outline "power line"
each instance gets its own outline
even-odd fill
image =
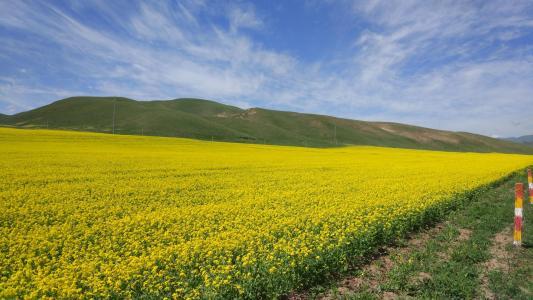
[[[336,124],[334,124],[334,144],[337,145],[336,129]]]
[[[115,120],[116,104],[114,100],[113,102],[113,109],[112,124],[112,134],[115,134]]]

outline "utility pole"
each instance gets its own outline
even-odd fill
[[[116,108],[116,104],[115,100],[117,99],[114,99],[113,104],[113,110],[112,127],[112,134],[115,134],[115,118]]]
[[[336,124],[334,124],[334,144],[337,145],[336,130]]]
[[[144,136],[144,128],[141,128],[141,135]]]

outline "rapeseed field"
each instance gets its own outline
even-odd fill
[[[327,149],[222,143],[169,138],[122,136],[75,132],[0,128],[0,298],[138,298],[273,298],[306,285],[332,271],[343,270],[373,249],[439,217],[451,208],[466,200],[466,194],[533,163],[533,156],[502,154],[458,153],[369,147],[348,147]]]

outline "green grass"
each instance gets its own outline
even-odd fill
[[[460,209],[453,211],[439,229],[432,232],[423,244],[415,247],[399,248],[392,249],[387,257],[393,266],[375,274],[369,275],[366,270],[371,270],[372,266],[354,271],[352,278],[358,278],[364,282],[363,286],[341,296],[338,292],[339,285],[334,284],[327,289],[317,289],[309,294],[311,299],[323,293],[327,292],[335,298],[358,299],[379,299],[388,294],[401,298],[448,299],[475,299],[489,297],[500,299],[533,299],[533,206],[524,202],[524,216],[523,247],[519,248],[512,246],[512,228],[514,212],[514,183],[526,179],[525,172],[520,172],[496,187],[478,193]],[[504,257],[498,257],[490,251],[496,242],[496,235],[509,239],[502,243]],[[383,257],[372,263],[379,270],[383,261]],[[490,266],[490,260],[497,260],[502,266]],[[398,243],[406,245],[407,240]],[[368,284],[373,280],[379,283]]]
[[[113,111],[115,107],[115,133],[122,134],[167,136],[222,141],[318,147],[332,147],[346,145],[363,145],[453,151],[498,152],[515,153],[533,153],[533,148],[505,141],[468,133],[443,131],[396,123],[368,122],[344,119],[321,115],[306,114],[255,108],[246,110],[212,101],[197,99],[180,99],[164,101],[138,101],[117,97],[74,97],[61,100],[36,109],[11,116],[0,116],[0,124],[25,128],[47,128],[103,132],[112,133]]]

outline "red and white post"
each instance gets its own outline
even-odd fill
[[[529,193],[528,191],[529,197],[529,203],[532,204],[533,204],[533,175],[531,175],[531,169],[527,169],[527,182]]]
[[[523,183],[515,183],[515,208],[514,231],[514,238],[513,245],[517,246],[521,246],[522,236],[522,229],[523,207]]]

